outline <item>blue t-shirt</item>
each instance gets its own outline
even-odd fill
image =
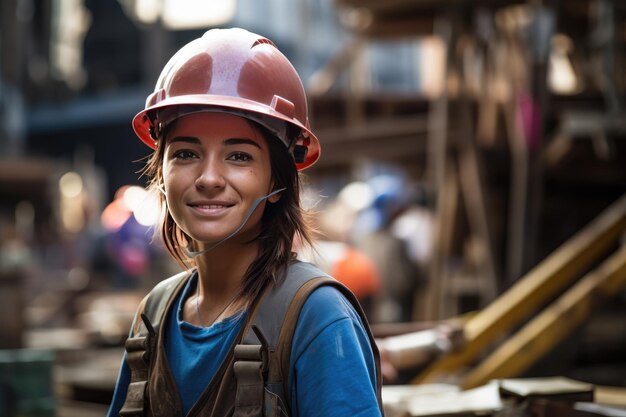
[[[370,417],[380,416],[376,395],[376,380],[374,359],[367,334],[359,317],[345,297],[333,287],[320,287],[312,293],[303,305],[293,338],[289,377],[292,417],[326,417],[341,416]],[[207,386],[219,368],[246,319],[246,312],[236,314],[206,328],[196,327],[182,320],[182,303],[197,284],[195,275],[178,297],[170,314],[165,337],[166,354],[177,385],[184,416],[188,412]],[[130,371],[124,359],[109,412],[110,417],[117,416],[124,400],[130,379]]]

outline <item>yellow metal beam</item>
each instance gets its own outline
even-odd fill
[[[464,329],[467,342],[464,348],[460,351],[443,356],[417,376],[412,382],[419,383],[433,382],[458,370],[462,367],[470,365],[487,347],[537,310],[550,299],[554,297],[596,261],[604,255],[626,229],[626,195],[624,195],[596,218],[522,278],[506,292],[468,321]]]
[[[584,277],[570,289],[489,355],[483,362],[464,377],[461,383],[463,390],[482,385],[496,378],[510,378],[519,376],[583,323],[603,301],[613,296],[626,286],[626,245]]]

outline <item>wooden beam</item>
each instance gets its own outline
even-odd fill
[[[466,345],[463,350],[442,357],[416,377],[412,382],[417,383],[433,382],[473,362],[492,343],[505,334],[535,311],[569,284],[609,250],[626,229],[626,195],[624,195],[595,219],[522,278],[512,287],[492,303],[469,320],[465,328]]]
[[[482,363],[465,376],[461,383],[463,390],[479,386],[495,378],[509,378],[518,377],[538,360],[548,353],[586,320],[601,303],[622,290],[626,284],[626,244],[621,249],[604,262],[596,269],[589,273],[564,294],[485,359]]]

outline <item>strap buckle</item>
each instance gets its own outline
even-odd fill
[[[235,362],[233,366],[237,382],[237,388],[235,402],[235,409],[233,417],[263,416],[263,411],[265,387],[265,383],[268,367],[268,344],[266,339],[256,325],[252,325],[252,329],[261,343],[260,345],[246,345],[240,344],[235,346],[234,353]]]
[[[156,332],[145,314],[141,314],[141,318],[148,332],[147,336],[128,338],[125,344],[126,354],[126,360],[131,370],[131,381],[128,387],[126,398],[124,403],[120,411],[120,415],[124,417],[140,417],[144,416],[145,402],[147,384],[149,377],[149,370],[152,351],[152,344],[156,336]]]

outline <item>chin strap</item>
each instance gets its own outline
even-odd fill
[[[257,198],[249,209],[244,220],[243,221],[236,230],[221,240],[200,251],[193,250],[193,244],[194,243],[190,242],[185,249],[186,255],[191,258],[201,255],[212,250],[234,236],[241,231],[249,219],[260,203],[272,196],[277,194],[287,189],[285,188],[280,188],[264,196]]]

